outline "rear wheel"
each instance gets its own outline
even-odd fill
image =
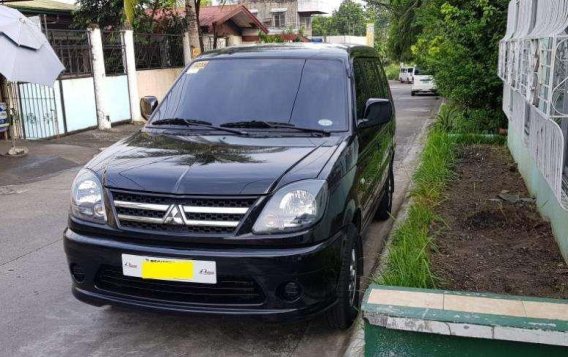
[[[348,233],[347,244],[342,254],[342,263],[337,290],[338,300],[337,304],[331,309],[326,312],[326,318],[329,326],[335,329],[347,329],[352,325],[357,316],[360,306],[360,279],[363,271],[362,248],[358,230],[353,223],[348,228]]]
[[[389,176],[387,182],[385,186],[383,197],[375,214],[375,220],[385,221],[391,217],[393,200],[394,186],[394,175],[392,165],[389,171]]]

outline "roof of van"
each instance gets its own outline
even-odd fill
[[[366,46],[345,44],[347,45],[335,44],[307,43],[290,43],[288,44],[269,44],[250,46],[229,47],[208,52],[199,57],[199,59],[228,58],[260,57],[297,58],[328,58],[347,59],[355,55],[378,56],[377,52],[374,48]]]

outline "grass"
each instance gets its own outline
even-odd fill
[[[393,231],[389,251],[388,260],[382,273],[375,280],[378,284],[422,288],[435,288],[437,279],[430,270],[429,252],[435,247],[430,234],[430,228],[433,222],[440,219],[435,212],[436,208],[443,200],[447,184],[454,178],[454,166],[456,159],[456,154],[460,146],[477,144],[504,145],[507,137],[491,134],[484,134],[484,130],[479,130],[476,118],[468,118],[465,111],[453,105],[444,104],[441,108],[434,125],[428,134],[428,138],[421,157],[421,162],[413,177],[414,185],[411,192],[412,202],[405,220]],[[486,121],[490,122],[492,118],[488,117]]]
[[[436,286],[436,279],[430,269],[429,252],[432,246],[432,240],[428,232],[433,221],[437,219],[434,209],[441,202],[446,185],[454,176],[453,170],[457,141],[448,134],[433,128],[428,137],[421,159],[421,163],[414,175],[414,188],[411,193],[412,201],[408,214],[404,222],[398,226],[392,234],[392,242],[389,249],[388,261],[382,274],[375,279],[378,284],[422,288],[432,288]]]

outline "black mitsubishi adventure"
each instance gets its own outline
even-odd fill
[[[392,205],[395,116],[390,90],[376,50],[365,46],[315,45],[272,45],[223,49],[205,54],[187,66],[160,104],[154,96],[141,99],[141,110],[148,123],[140,132],[109,147],[84,167],[74,179],[68,227],[64,233],[65,249],[73,282],[73,294],[80,300],[93,305],[114,305],[158,311],[253,316],[275,319],[303,319],[324,312],[331,326],[345,329],[354,322],[360,303],[360,281],[363,270],[362,233],[372,221],[388,219]]]

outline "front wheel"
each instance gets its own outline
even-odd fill
[[[337,291],[338,299],[337,304],[325,313],[328,324],[331,328],[344,330],[349,328],[356,319],[360,306],[360,280],[363,270],[362,248],[358,230],[353,223],[348,227],[347,238],[347,243],[342,254],[342,262]]]
[[[377,220],[384,221],[390,218],[392,213],[393,198],[394,188],[394,175],[392,165],[389,171],[389,176],[386,184],[384,190],[383,197],[375,214],[375,219]]]

